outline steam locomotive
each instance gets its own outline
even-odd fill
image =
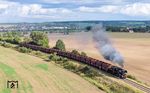
[[[96,68],[104,71],[120,78],[120,79],[124,79],[126,78],[127,70],[125,70],[121,68],[110,64],[96,59],[86,56],[78,55],[79,54],[74,54],[70,52],[64,51],[58,50],[60,49],[48,48],[44,48],[40,46],[35,45],[27,43],[20,43],[19,45],[22,47],[26,47],[34,50],[39,51],[46,53],[55,53],[60,56],[75,60],[89,65]]]

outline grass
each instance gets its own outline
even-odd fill
[[[32,91],[33,86],[29,83],[31,82],[28,82],[28,86],[27,89],[31,92],[29,93],[33,93],[33,89]]]
[[[135,76],[131,75],[127,75],[127,78],[141,85],[148,87],[149,85],[138,80]]]
[[[0,93],[8,93],[12,92],[12,93],[15,91],[10,91],[10,89],[6,89],[5,81],[6,83],[7,79],[11,79],[8,77],[15,75],[15,80],[17,79],[19,82],[19,87],[15,92],[16,93],[90,93],[92,92],[97,93],[101,93],[101,90],[100,90],[82,78],[77,75],[73,74],[73,73],[63,69],[57,66],[52,63],[48,63],[44,61],[43,60],[43,59],[33,56],[22,53],[20,53],[11,49],[2,47],[0,45],[0,64],[0,73],[1,71],[0,76],[1,77],[0,82],[2,82],[0,85]]]
[[[8,76],[12,76],[16,75],[16,73],[15,69],[5,64],[1,63],[0,64],[0,69]]]
[[[6,88],[4,89],[3,89],[1,93],[11,93],[11,90]]]
[[[127,75],[127,78],[137,81],[137,78],[135,76],[131,75]]]
[[[96,86],[100,89],[105,91],[107,93],[143,93],[143,92],[134,88],[133,88],[130,86],[123,84],[120,83],[120,84],[116,82],[111,81],[113,82],[111,82],[105,79],[101,79],[104,81],[102,81],[99,79],[93,79],[86,77],[82,77],[84,78]]]
[[[36,67],[42,69],[46,71],[48,71],[48,65],[46,64],[37,64]]]

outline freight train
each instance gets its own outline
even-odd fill
[[[20,43],[19,45],[22,47],[30,48],[30,49],[43,52],[46,53],[55,53],[60,56],[75,60],[89,65],[96,68],[111,74],[118,77],[122,79],[125,79],[126,78],[127,70],[125,70],[117,66],[115,66],[111,64],[95,59],[87,56],[77,55],[79,54],[74,54],[70,52],[64,51],[58,50],[60,49],[48,48],[44,48],[40,46],[35,45],[27,43]]]

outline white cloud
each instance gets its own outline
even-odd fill
[[[68,3],[81,4],[94,3],[107,4],[117,4],[122,3],[126,0],[40,0],[40,1],[48,3]]]
[[[47,3],[89,3],[98,2],[100,0],[40,0]]]
[[[123,7],[122,8],[121,10],[120,8],[121,13],[124,14],[134,16],[150,16],[150,3],[135,3],[131,5],[127,5]]]
[[[80,12],[95,13],[112,13],[125,14],[131,16],[150,16],[150,3],[133,3],[135,4],[121,5],[123,6],[115,5],[117,6],[113,5],[107,5],[99,7],[87,7],[83,6],[78,8],[78,9]]]
[[[121,14],[131,16],[145,17],[145,16],[149,18],[148,16],[150,16],[150,3],[136,3],[132,4],[116,5],[104,5],[97,7],[90,7],[84,6],[72,8],[52,8],[46,7],[48,8],[43,7],[42,4],[24,4],[16,2],[4,1],[0,1],[0,15],[1,19],[0,20],[4,19],[9,20],[9,18],[11,19],[16,18],[16,20],[20,18],[25,18],[23,19],[30,18],[40,18],[41,20],[46,19],[53,20],[71,20],[82,19],[86,20],[93,19],[98,19],[100,15],[104,13],[104,17],[101,18],[105,18],[105,13],[106,13],[111,16],[113,14]],[[49,1],[55,1],[55,3],[66,2],[78,2],[83,3],[86,1],[84,0],[46,0]],[[89,0],[88,3],[91,2],[97,1],[98,2],[103,2],[100,0]],[[124,2],[123,1],[123,0],[117,0],[116,3]],[[105,2],[109,2],[109,0],[105,0]],[[112,1],[114,0],[110,0],[110,2]]]
[[[72,13],[72,11],[68,9],[64,8],[43,8],[41,4],[21,4],[16,2],[0,1],[0,16],[9,17],[24,17],[37,18],[41,18],[39,17],[43,18],[47,17],[48,18],[52,18],[52,19],[56,17],[57,19],[59,14],[59,17],[62,17],[67,15],[68,14]]]
[[[92,8],[94,7],[87,7],[83,6],[78,8],[79,11],[84,12],[88,12],[92,13],[96,12],[96,13],[100,12],[109,13],[113,13],[117,12],[115,11],[119,9],[117,8],[119,7],[110,5],[108,6],[96,7]]]

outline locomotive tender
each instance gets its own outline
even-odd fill
[[[58,49],[50,48],[44,48],[40,46],[35,45],[27,43],[20,43],[19,45],[22,47],[26,47],[34,50],[43,52],[48,53],[55,53],[60,56],[75,60],[89,65],[96,68],[104,71],[118,77],[122,79],[125,79],[126,78],[127,70],[125,70],[121,68],[110,64],[96,59],[86,56],[79,55],[71,53],[72,52],[62,51]]]

